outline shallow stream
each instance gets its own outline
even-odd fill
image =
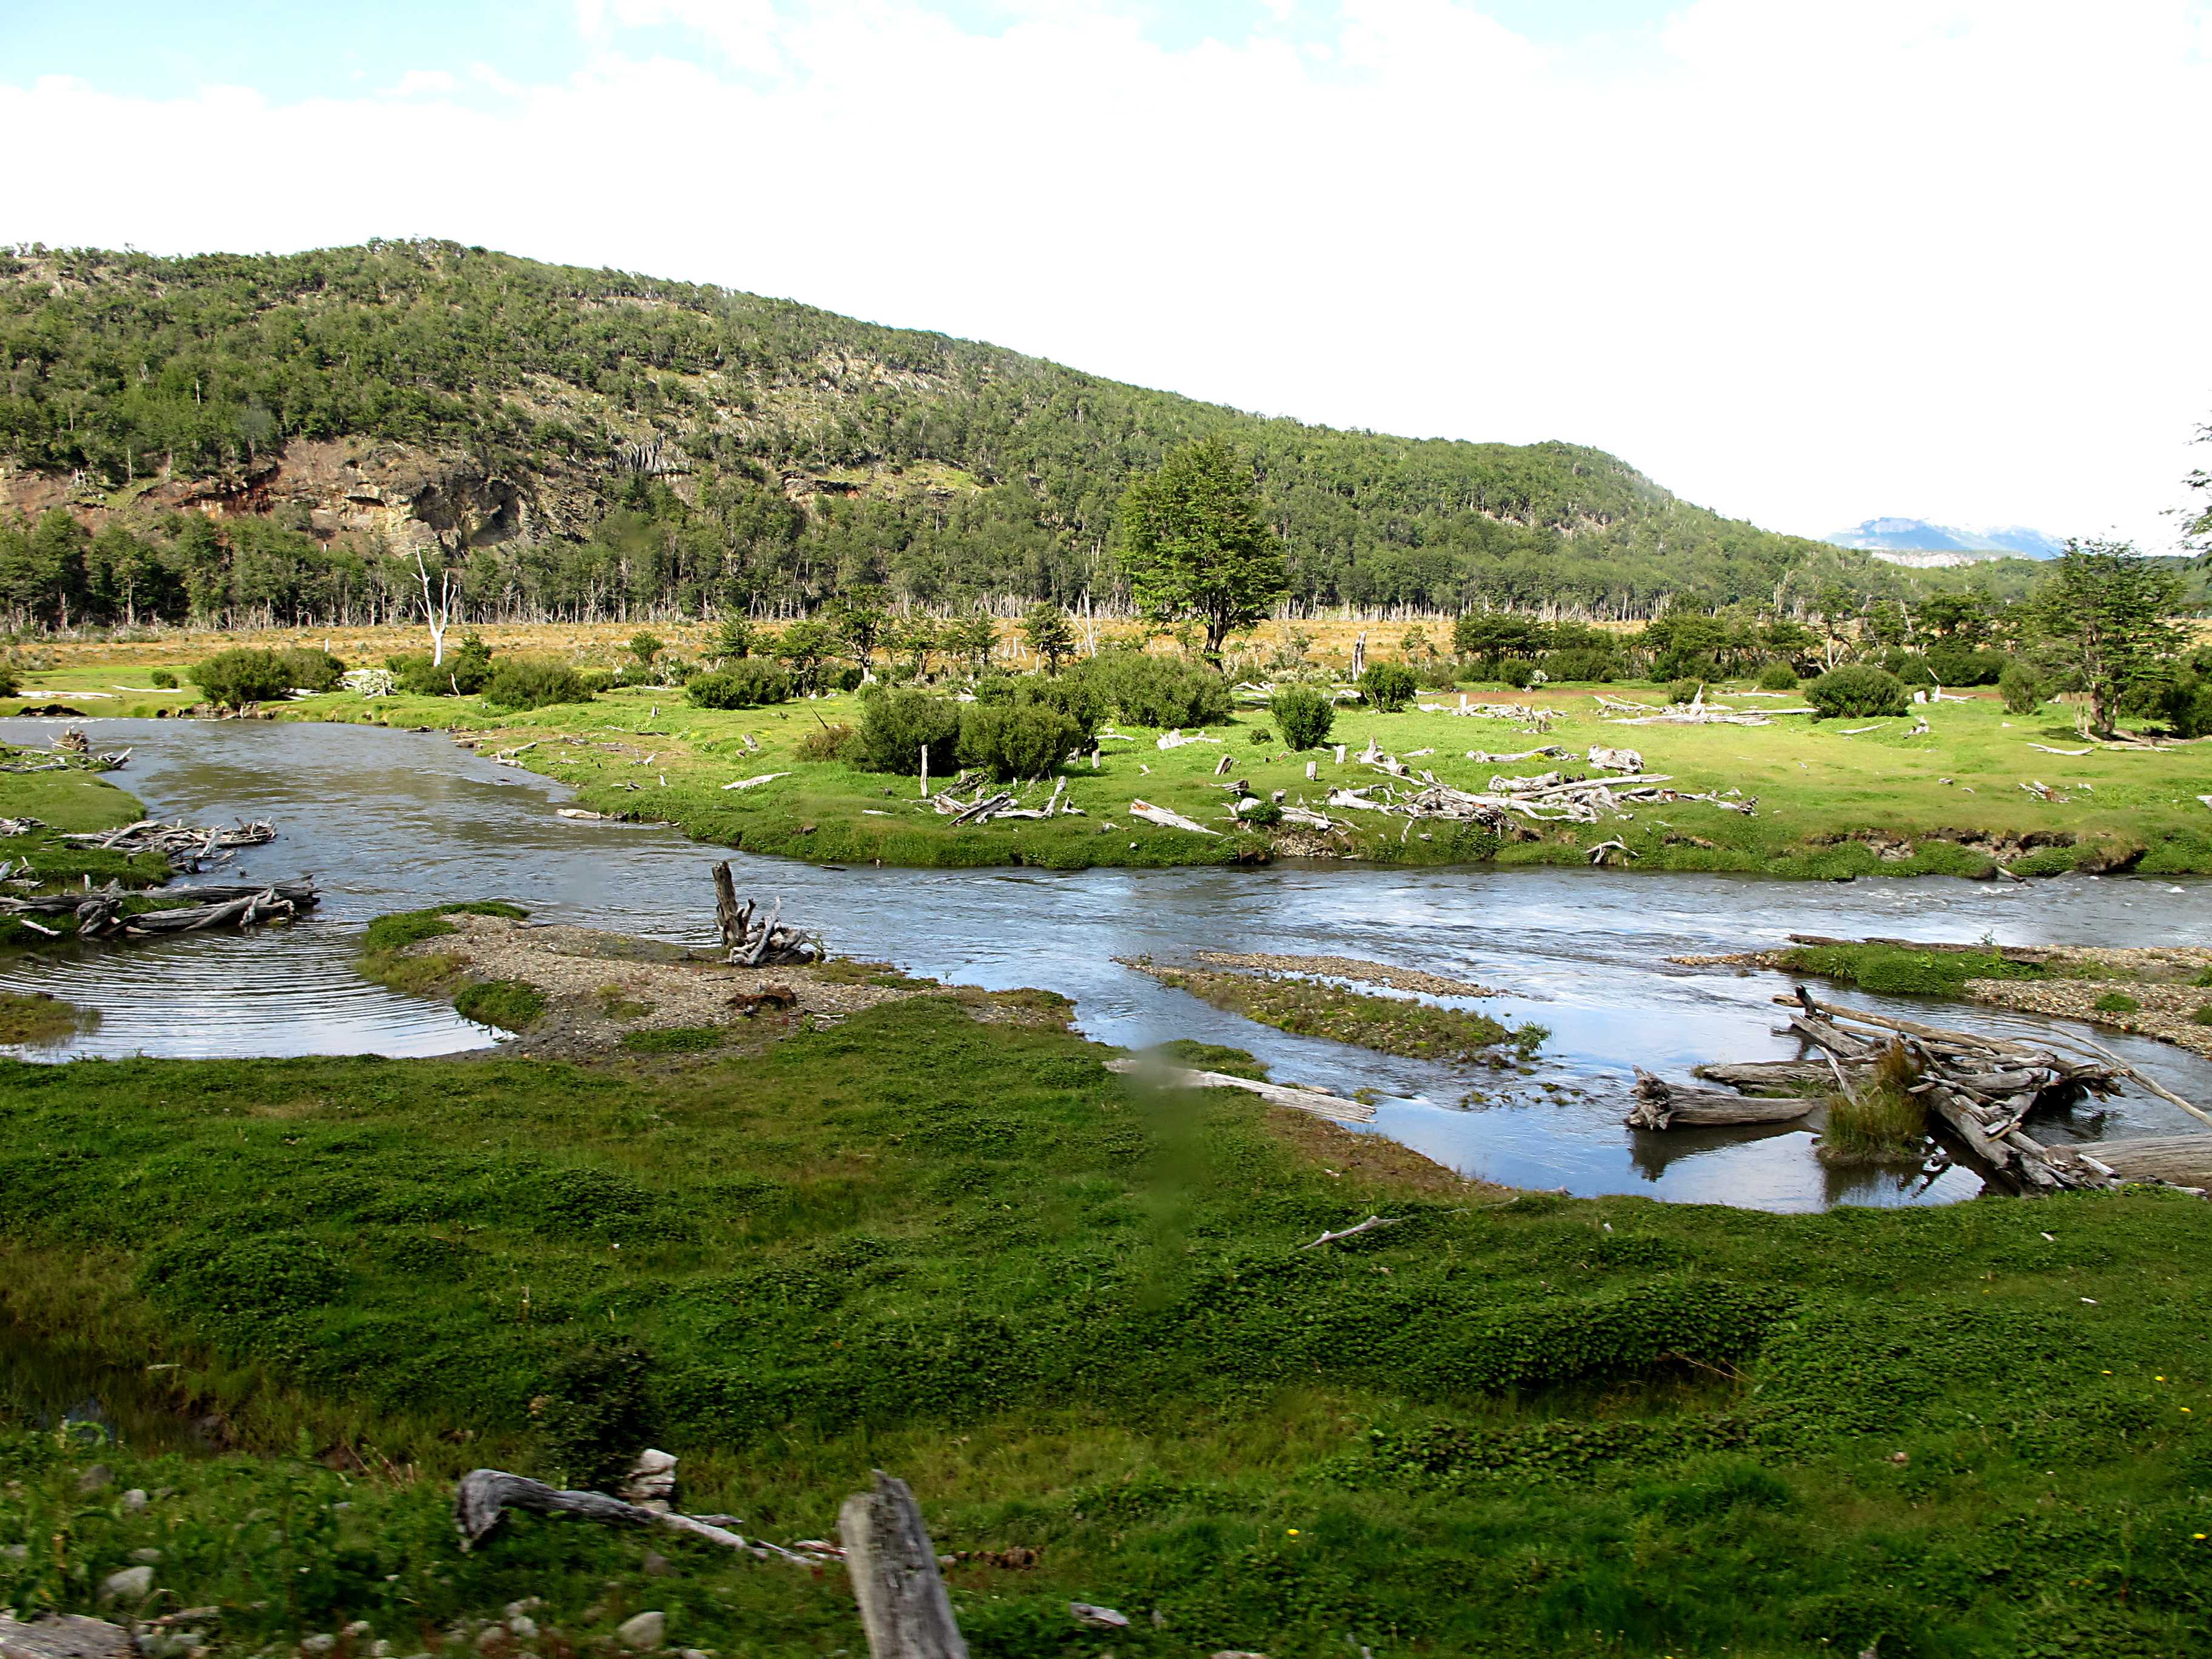
[[[94,720],[84,723],[97,749],[134,748],[123,783],[161,816],[204,823],[267,817],[280,835],[231,867],[267,879],[313,872],[326,896],[313,918],[290,927],[0,960],[0,990],[41,990],[101,1012],[98,1027],[37,1057],[448,1054],[495,1041],[443,1004],[402,997],[362,981],[351,967],[362,927],[374,915],[456,898],[511,897],[537,916],[701,944],[713,940],[709,862],[733,857],[740,886],[826,936],[833,951],[987,988],[1042,986],[1075,999],[1079,1029],[1103,1042],[1136,1046],[1180,1036],[1234,1044],[1265,1058],[1278,1079],[1380,1095],[1376,1128],[1462,1170],[1515,1185],[1787,1209],[1954,1200],[1979,1190],[1970,1171],[1826,1170],[1802,1128],[1633,1134],[1620,1125],[1635,1065],[1680,1079],[1698,1061],[1787,1057],[1796,1046],[1772,1034],[1779,975],[1677,969],[1664,958],[1779,945],[1790,932],[2138,946],[2212,939],[2212,881],[2074,877],[2019,886],[1931,878],[1811,884],[1741,877],[1474,867],[1408,871],[1337,865],[1153,871],[842,869],[726,854],[663,829],[558,818],[566,787],[484,760],[441,735],[342,726]],[[1195,949],[1356,957],[1428,969],[1510,992],[1474,1005],[1511,1024],[1532,1019],[1552,1031],[1531,1073],[1439,1066],[1291,1036],[1216,1011],[1114,961],[1139,954],[1182,961]],[[2200,1127],[2157,1099],[2133,1093],[2037,1129],[2052,1138],[2172,1133]],[[2212,1099],[2212,1064],[2162,1044],[2098,1033],[2099,1040],[2188,1098]],[[1853,994],[1854,1003],[1993,1031],[2050,1029],[2028,1015]],[[0,737],[44,745],[58,723],[0,720]]]

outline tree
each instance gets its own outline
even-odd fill
[[[838,598],[833,611],[833,623],[865,674],[870,670],[872,659],[888,621],[881,599],[881,591],[869,585],[851,588]]]
[[[1073,653],[1075,643],[1073,631],[1061,608],[1049,602],[1042,602],[1032,607],[1024,621],[1023,630],[1030,651],[1045,661],[1048,674],[1057,677],[1061,661]]]
[[[741,615],[726,618],[722,622],[714,642],[714,653],[719,660],[732,660],[746,659],[750,653],[754,639],[754,631],[750,620]]]
[[[444,638],[460,599],[456,573],[441,563],[437,573],[437,586],[434,595],[431,573],[418,546],[413,554],[420,588],[424,617],[432,643],[432,666],[438,666],[443,663]]]
[[[1221,438],[1203,439],[1170,454],[1158,471],[1131,483],[1121,504],[1121,562],[1140,609],[1148,617],[1166,622],[1194,621],[1203,626],[1206,656],[1218,662],[1222,641],[1231,630],[1264,619],[1287,585],[1280,539],[1260,514],[1250,466]]]
[[[2198,469],[2184,480],[2189,488],[2203,493],[2204,504],[2201,511],[2185,527],[2184,537],[2194,541],[2199,550],[2212,550],[2212,470]],[[2212,422],[2199,428],[2197,442],[2212,443]]]
[[[784,661],[801,692],[810,694],[817,689],[822,664],[832,655],[838,638],[830,624],[816,619],[800,619],[789,624],[775,641],[775,654]]]
[[[888,628],[882,641],[884,648],[896,659],[905,659],[909,673],[917,678],[922,674],[930,652],[941,648],[941,632],[934,621],[925,614],[916,612]]]
[[[2099,735],[2112,732],[2123,699],[2136,684],[2158,675],[2161,660],[2175,653],[2182,637],[2175,621],[2185,611],[2186,586],[2178,571],[2141,556],[2130,543],[2069,540],[2052,574],[2038,590],[2033,601],[2037,630],[2051,643],[2089,700],[2089,729]]]
[[[1820,616],[1826,639],[1825,662],[1831,668],[1834,665],[1837,649],[1844,628],[1858,608],[1859,596],[1843,584],[1831,581],[1821,585],[1814,604]]]
[[[628,647],[641,666],[649,668],[665,647],[664,641],[648,630],[640,630],[628,642]]]
[[[980,610],[967,617],[948,623],[941,636],[942,647],[964,657],[977,673],[987,668],[998,641],[996,626],[988,614]]]

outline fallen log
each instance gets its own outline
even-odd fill
[[[1693,1127],[1722,1127],[1790,1121],[1806,1115],[1816,1103],[1809,1097],[1755,1097],[1691,1089],[1668,1083],[1638,1066],[1633,1105],[1625,1121],[1630,1127],[1653,1130]]]
[[[1698,1078],[1749,1093],[1762,1091],[1791,1091],[1812,1088],[1826,1090],[1834,1080],[1826,1063],[1794,1060],[1787,1060],[1707,1063],[1692,1067],[1692,1073]],[[1844,1063],[1862,1067],[1869,1062],[1856,1058]]]
[[[1366,1220],[1342,1231],[1325,1231],[1316,1239],[1299,1248],[1310,1249],[1358,1236],[1380,1228],[1401,1223],[1404,1218],[1384,1218],[1371,1213]]]
[[[1207,836],[1218,836],[1220,832],[1207,828],[1168,809],[1157,806],[1139,799],[1132,801],[1128,810],[1131,816],[1158,825]]]
[[[550,1514],[574,1514],[614,1524],[663,1528],[765,1559],[770,1551],[723,1527],[669,1510],[631,1503],[600,1492],[557,1489],[542,1482],[496,1469],[478,1468],[464,1476],[457,1485],[453,1517],[463,1550],[471,1550],[499,1525],[508,1508]]]
[[[1198,1089],[1230,1087],[1254,1094],[1270,1103],[1299,1110],[1340,1122],[1364,1122],[1372,1121],[1375,1109],[1366,1103],[1348,1097],[1224,1073],[1165,1066],[1139,1055],[1107,1060],[1106,1069],[1117,1074],[1139,1076],[1165,1086]]]

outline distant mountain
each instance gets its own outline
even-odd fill
[[[1921,566],[1965,563],[1996,557],[2051,558],[2063,552],[2063,542],[2045,532],[2027,526],[1990,526],[1976,532],[1912,518],[1885,517],[1873,519],[1823,538],[1833,545],[1872,552],[1892,562]],[[1946,557],[1891,558],[1891,555],[1949,555]]]

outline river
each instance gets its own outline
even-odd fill
[[[326,896],[311,919],[286,928],[0,959],[0,990],[44,991],[101,1012],[96,1029],[34,1058],[449,1054],[497,1040],[443,1004],[403,997],[362,981],[350,966],[362,925],[377,915],[457,898],[509,897],[537,916],[695,943],[713,942],[710,861],[733,857],[740,886],[826,936],[833,951],[986,988],[1042,986],[1075,999],[1079,1028],[1102,1042],[1133,1046],[1186,1036],[1249,1048],[1282,1080],[1378,1094],[1376,1129],[1465,1172],[1519,1186],[1794,1210],[1954,1200],[1980,1190],[1968,1170],[1828,1170],[1802,1128],[1632,1134],[1620,1125],[1634,1065],[1679,1079],[1700,1060],[1784,1057],[1796,1045],[1772,1034],[1778,975],[1680,969],[1664,958],[1778,945],[1790,931],[2015,943],[2159,945],[2212,938],[2212,881],[2082,877],[2018,885],[1929,878],[1811,884],[1743,877],[1466,867],[1406,871],[1331,864],[1154,871],[843,869],[726,854],[666,829],[558,818],[565,786],[487,761],[440,735],[339,725],[92,720],[82,722],[99,750],[134,749],[122,782],[161,816],[201,823],[267,817],[280,834],[232,867],[265,879],[313,873]],[[1140,954],[1178,961],[1195,949],[1352,956],[1425,969],[1508,990],[1476,1006],[1512,1024],[1532,1019],[1552,1031],[1531,1073],[1447,1066],[1297,1037],[1218,1012],[1114,961]],[[2172,1107],[2134,1091],[2038,1130],[2053,1139],[2179,1132],[2199,1127]],[[2161,1044],[2100,1034],[2099,1040],[2188,1098],[2212,1098],[2212,1064]],[[2031,1016],[1856,994],[1857,1004],[1992,1031],[2054,1029]],[[58,723],[0,720],[0,737],[43,746]]]

